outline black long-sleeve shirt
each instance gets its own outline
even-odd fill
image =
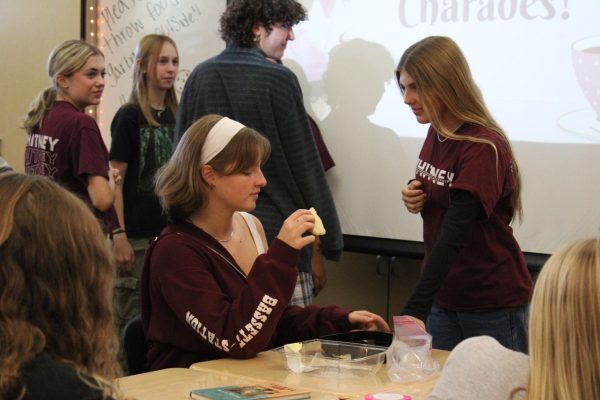
[[[446,214],[437,240],[428,259],[416,288],[403,310],[402,314],[414,316],[423,321],[427,318],[434,299],[437,292],[442,285],[452,265],[456,260],[459,253],[465,244],[478,218],[483,212],[481,202],[466,190],[452,190],[450,204]]]

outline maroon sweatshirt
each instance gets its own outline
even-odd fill
[[[142,316],[146,338],[150,344],[148,363],[151,370],[175,367],[187,367],[196,362],[227,357],[244,359],[253,357],[259,352],[287,343],[305,340],[332,333],[347,331],[351,328],[348,318],[349,311],[333,305],[328,307],[312,306],[307,307],[287,306],[296,285],[298,251],[276,238],[266,253],[258,256],[249,275],[245,274],[225,248],[209,235],[190,223],[182,222],[165,228],[147,250],[142,274],[141,295]]]

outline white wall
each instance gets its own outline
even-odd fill
[[[78,39],[80,34],[80,0],[55,0],[48,2],[38,0],[30,1],[0,0],[0,54],[2,54],[2,74],[0,74],[0,84],[2,96],[0,103],[0,154],[18,171],[23,171],[23,158],[26,134],[19,126],[30,102],[37,93],[49,85],[50,81],[45,71],[45,64],[48,54],[54,46],[67,39]]]

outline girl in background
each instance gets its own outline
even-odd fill
[[[118,110],[111,124],[112,143],[110,153],[110,163],[123,177],[124,183],[116,189],[115,207],[122,230],[114,237],[116,257],[121,272],[115,283],[115,317],[120,331],[128,320],[140,313],[138,281],[144,254],[150,238],[157,236],[167,223],[154,192],[153,178],[156,172],[170,157],[173,149],[173,132],[177,107],[177,100],[174,85],[179,66],[179,58],[175,42],[170,38],[163,35],[152,34],[143,37],[136,47],[133,88],[129,101]]]
[[[103,227],[106,233],[119,232],[119,227],[113,207],[115,186],[121,179],[117,170],[109,170],[108,153],[95,120],[84,113],[85,107],[99,105],[104,88],[105,63],[103,53],[91,44],[78,40],[69,40],[56,47],[50,54],[47,64],[47,71],[53,84],[37,96],[32,103],[23,124],[28,136],[25,154],[25,173],[32,175],[42,175],[58,181],[92,207],[97,217],[103,221]]]
[[[492,117],[472,77],[467,61],[457,44],[448,37],[432,36],[415,43],[404,52],[396,71],[397,79],[406,104],[410,107],[418,122],[430,125],[416,168],[415,176],[402,191],[402,198],[409,212],[422,214],[425,252],[421,277],[414,292],[402,312],[426,323],[435,348],[451,350],[465,338],[486,334],[493,337],[507,348],[527,352],[527,308],[532,288],[532,281],[522,252],[514,236],[510,225],[515,216],[521,216],[521,181],[518,167],[507,136]]]
[[[110,381],[118,376],[118,364],[116,360],[117,344],[111,309],[111,289],[114,270],[112,255],[98,222],[84,203],[59,185],[46,178],[8,172],[0,176],[0,308],[0,398],[8,400],[18,399],[41,400],[117,399],[117,394]]]

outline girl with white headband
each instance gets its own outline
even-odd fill
[[[353,329],[390,330],[382,317],[366,311],[349,311],[336,306],[321,307],[317,306],[301,307],[288,305],[294,289],[298,272],[296,265],[301,249],[316,239],[308,233],[314,226],[315,219],[309,210],[297,210],[285,220],[278,235],[268,248],[262,224],[248,212],[254,210],[261,188],[267,184],[260,167],[270,155],[270,143],[260,134],[231,119],[215,115],[208,115],[195,122],[184,134],[170,160],[157,175],[156,192],[171,223],[152,244],[147,252],[142,275],[142,316],[150,348],[147,361],[151,370],[174,367],[187,367],[196,362],[226,357],[249,358],[271,347]]]

